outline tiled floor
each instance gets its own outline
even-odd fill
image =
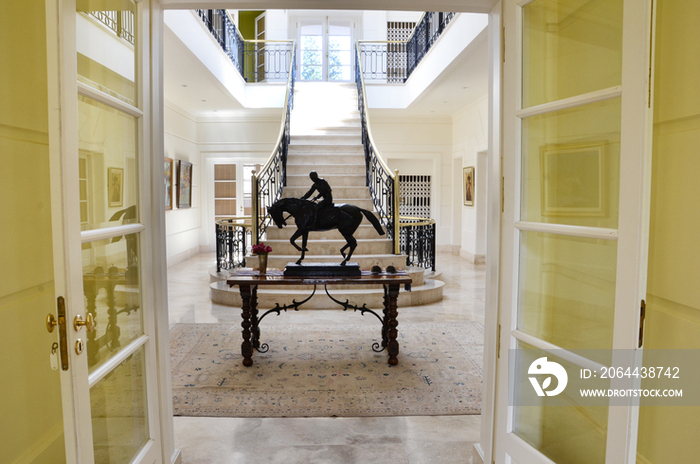
[[[267,419],[175,417],[175,447],[182,449],[183,464],[285,463],[324,464],[366,463],[449,464],[472,464],[472,447],[479,438],[480,416],[418,416],[414,417],[341,418],[271,418]],[[399,322],[448,321],[476,320],[483,323],[485,285],[483,265],[474,265],[463,259],[449,254],[438,254],[437,263],[445,284],[443,301],[429,305],[400,309]],[[170,268],[168,272],[170,322],[210,323],[240,320],[240,313],[234,308],[212,304],[208,293],[208,270],[214,263],[214,254],[201,254]],[[266,318],[265,324],[342,323],[359,316],[336,310],[303,310],[298,313]]]

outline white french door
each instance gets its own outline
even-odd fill
[[[612,0],[593,2],[580,0],[504,0],[505,56],[503,79],[503,148],[504,206],[502,224],[499,325],[500,341],[497,369],[495,463],[623,464],[636,462],[637,408],[632,400],[621,406],[611,406],[606,402],[590,403],[577,397],[580,388],[633,388],[634,379],[606,381],[580,378],[581,369],[599,370],[604,366],[640,363],[639,337],[640,303],[645,296],[646,254],[648,241],[650,118],[651,1]],[[563,367],[569,376],[560,375],[554,363]]]
[[[153,179],[163,179],[152,171],[153,166],[163,167],[162,157],[154,164],[150,146],[150,29],[150,2],[47,0],[47,36],[50,80],[56,78],[49,88],[54,263],[57,293],[65,302],[65,324],[59,324],[59,341],[67,346],[62,380],[65,441],[68,463],[162,463],[160,407],[156,360],[154,250],[151,232]],[[155,185],[162,191],[162,180]]]
[[[324,18],[304,20],[299,22],[299,50],[297,79],[310,81],[348,82],[354,79],[352,45],[354,24],[351,20],[339,18],[326,17]]]

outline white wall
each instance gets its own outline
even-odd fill
[[[453,209],[461,208],[461,237],[453,237],[453,243],[460,243],[459,254],[473,262],[483,263],[486,249],[486,223],[487,161],[486,157],[488,129],[488,99],[486,95],[481,99],[453,116],[452,133],[452,159],[461,160],[461,167],[475,166],[474,184],[475,188],[474,206],[464,206],[462,198],[463,190],[461,183],[461,173],[459,173],[460,183],[453,186],[451,194]],[[453,235],[457,232],[458,228],[453,228]],[[460,163],[455,163],[456,168]]]
[[[399,169],[399,174],[431,175],[431,213],[437,224],[437,234],[436,243],[439,251],[447,250],[451,245],[451,203],[452,181],[451,177],[452,165],[452,120],[444,118],[401,118],[398,112],[396,117],[379,117],[372,115],[370,110],[373,138],[391,170]]]
[[[165,212],[166,226],[166,242],[168,266],[176,264],[198,253],[199,249],[201,222],[200,215],[200,186],[201,166],[197,143],[197,127],[196,118],[186,111],[166,102],[164,110],[164,139],[165,157],[172,158],[175,162],[173,174],[176,178],[178,160],[187,161],[193,164],[192,179],[192,208],[177,208],[177,199],[175,193],[173,200],[173,209]],[[174,192],[177,187],[177,183],[174,179],[173,184]]]

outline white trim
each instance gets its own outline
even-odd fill
[[[522,119],[529,117],[548,113],[572,108],[592,103],[599,102],[619,97],[622,95],[622,86],[616,86],[610,88],[551,102],[546,103],[535,106],[522,109],[516,112],[516,116]]]
[[[149,341],[149,337],[146,335],[141,335],[108,359],[105,363],[101,365],[90,374],[88,378],[89,387],[91,388],[135,352]],[[144,360],[147,354],[144,351]]]
[[[549,223],[539,223],[533,222],[517,221],[514,226],[521,231],[525,231],[549,233],[563,235],[584,237],[607,240],[618,240],[618,230],[614,229],[579,226],[575,226]]]
[[[137,118],[141,118],[143,116],[143,112],[139,109],[119,99],[92,87],[82,82],[78,81],[77,83],[78,89],[78,94],[95,100],[99,102],[119,110]]]
[[[140,233],[146,230],[146,226],[142,224],[129,224],[112,227],[83,231],[81,233],[81,243],[88,243],[100,240],[108,239],[120,236]]]
[[[519,330],[515,330],[510,333],[511,335],[518,340],[528,344],[536,348],[551,354],[578,366],[583,368],[587,368],[599,372],[603,369],[609,367],[591,360],[575,353],[536,337],[525,333]]]

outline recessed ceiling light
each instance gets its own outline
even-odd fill
[[[204,99],[202,99],[201,102],[206,102],[206,100]]]
[[[468,89],[469,87],[468,86],[464,86],[463,89]]]
[[[182,87],[187,87],[187,85],[185,84],[183,84]]]
[[[448,101],[444,101],[443,103],[448,103]]]
[[[219,111],[215,109],[214,111],[213,109],[213,112],[217,112]]]

